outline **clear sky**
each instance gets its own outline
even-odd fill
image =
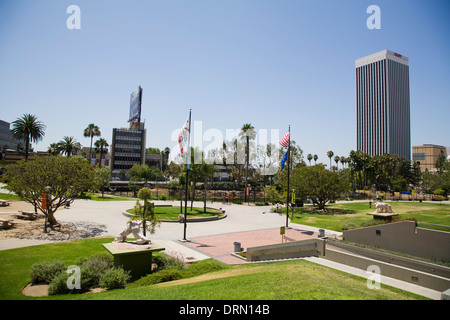
[[[128,126],[130,95],[139,85],[143,88],[142,118],[148,131],[147,146],[160,148],[177,146],[171,133],[182,126],[192,107],[192,121],[202,121],[203,132],[209,129],[218,129],[225,137],[227,129],[237,129],[249,122],[257,129],[279,129],[280,138],[291,124],[291,136],[306,154],[317,154],[320,162],[329,163],[326,152],[331,149],[336,155],[347,156],[356,143],[355,59],[386,49],[408,56],[410,65],[411,128],[412,146],[428,143],[450,146],[449,122],[450,116],[450,1],[350,0],[157,0],[38,0],[0,0],[0,119],[10,123],[25,113],[35,114],[47,127],[45,139],[35,146],[35,150],[46,150],[49,145],[67,136],[73,136],[85,147],[91,142],[81,134],[89,122],[98,125],[104,138],[111,144],[112,128]],[[81,29],[69,30],[65,24],[70,15],[66,11],[70,5],[78,5],[81,11]],[[366,11],[370,5],[378,5],[381,11],[381,29],[368,30],[366,20],[371,16]]]

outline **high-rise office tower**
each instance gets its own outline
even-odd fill
[[[371,155],[381,155],[386,153],[399,155],[411,161],[410,114],[409,69],[408,58],[388,50],[384,50],[355,60],[356,74],[356,97],[357,119],[357,149]]]

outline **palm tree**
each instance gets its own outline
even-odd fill
[[[101,136],[101,131],[100,133],[99,127],[92,123],[88,125],[88,126],[84,131],[84,137],[90,137],[91,140],[89,154],[89,161],[91,161],[92,155],[92,147],[93,137],[96,136]]]
[[[38,121],[36,116],[29,114],[24,114],[22,117],[12,122],[12,126],[11,133],[13,137],[19,140],[23,140],[25,143],[25,160],[28,160],[28,156],[30,141],[36,143],[42,140],[44,136],[44,131],[46,127],[42,122]]]
[[[307,157],[308,160],[311,167],[311,161],[313,158],[314,157],[310,154],[308,154]]]
[[[59,153],[58,149],[58,145],[57,143],[53,143],[48,147],[48,151],[47,151],[49,155],[54,156],[58,155]]]
[[[94,145],[95,145],[95,150],[96,152],[100,152],[100,162],[99,167],[101,167],[101,164],[103,152],[107,153],[107,149],[106,149],[109,145],[105,139],[101,138],[97,140]]]
[[[313,158],[315,162],[316,165],[316,161],[318,160],[318,155],[316,154],[314,154]]]
[[[74,137],[71,137],[65,136],[62,140],[58,142],[58,149],[59,153],[66,154],[67,157],[69,157],[78,151],[81,150],[81,144],[74,139]]]
[[[246,139],[246,169],[245,184],[245,188],[247,188],[248,184],[247,182],[248,178],[249,155],[249,143],[250,139],[254,139],[255,138],[255,134],[254,127],[250,124],[247,123],[242,126],[241,131],[239,134],[241,137],[245,137]],[[246,197],[246,193],[244,193],[245,195],[245,199]]]
[[[328,158],[329,156],[330,162],[330,171],[331,169],[331,158],[333,157],[334,153],[333,151],[328,151],[327,154]]]
[[[336,166],[338,170],[338,164],[340,160],[340,157],[336,155],[334,158],[334,161],[336,162]]]
[[[346,158],[343,156],[341,156],[340,159],[340,161],[342,165],[342,169],[344,169],[344,165],[346,162]]]

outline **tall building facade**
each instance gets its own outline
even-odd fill
[[[111,170],[113,175],[118,175],[122,170],[127,171],[135,164],[145,164],[146,131],[142,122],[139,126],[132,129],[122,128],[114,128],[113,130],[111,150]]]
[[[384,50],[355,60],[356,76],[357,141],[357,149],[370,155],[395,154],[411,160],[410,113],[409,68],[408,58],[388,50]]]

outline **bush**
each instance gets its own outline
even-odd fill
[[[207,273],[221,270],[227,267],[228,265],[222,262],[212,259],[208,259],[204,260],[192,263],[184,272],[183,270],[183,277],[186,278],[198,276]]]
[[[88,290],[99,286],[99,280],[102,275],[107,271],[113,267],[112,257],[106,254],[101,254],[89,258],[85,258],[81,259],[79,263],[81,275],[81,286],[82,290]]]
[[[99,285],[101,288],[112,289],[116,289],[125,288],[127,282],[130,278],[130,272],[126,271],[121,268],[112,268],[108,270],[100,277],[99,281]]]
[[[159,197],[160,200],[167,200],[168,198],[166,194],[161,194]]]
[[[70,275],[65,272],[60,272],[50,283],[48,289],[48,294],[51,295],[66,294],[71,292],[74,290],[70,290],[67,285],[67,281]]]
[[[341,229],[342,231],[354,229],[361,227],[356,221],[352,220],[344,220],[341,224]]]
[[[182,275],[180,270],[172,269],[165,269],[145,276],[136,281],[132,284],[133,288],[135,286],[144,286],[151,285],[159,283],[164,282],[181,279]]]
[[[54,260],[56,261],[51,261],[36,263],[31,266],[30,275],[32,285],[41,284],[48,284],[60,273],[65,271],[66,269],[64,262]]]
[[[182,256],[180,255],[163,255],[160,259],[160,264],[159,269],[170,269],[183,270],[187,267]]]

